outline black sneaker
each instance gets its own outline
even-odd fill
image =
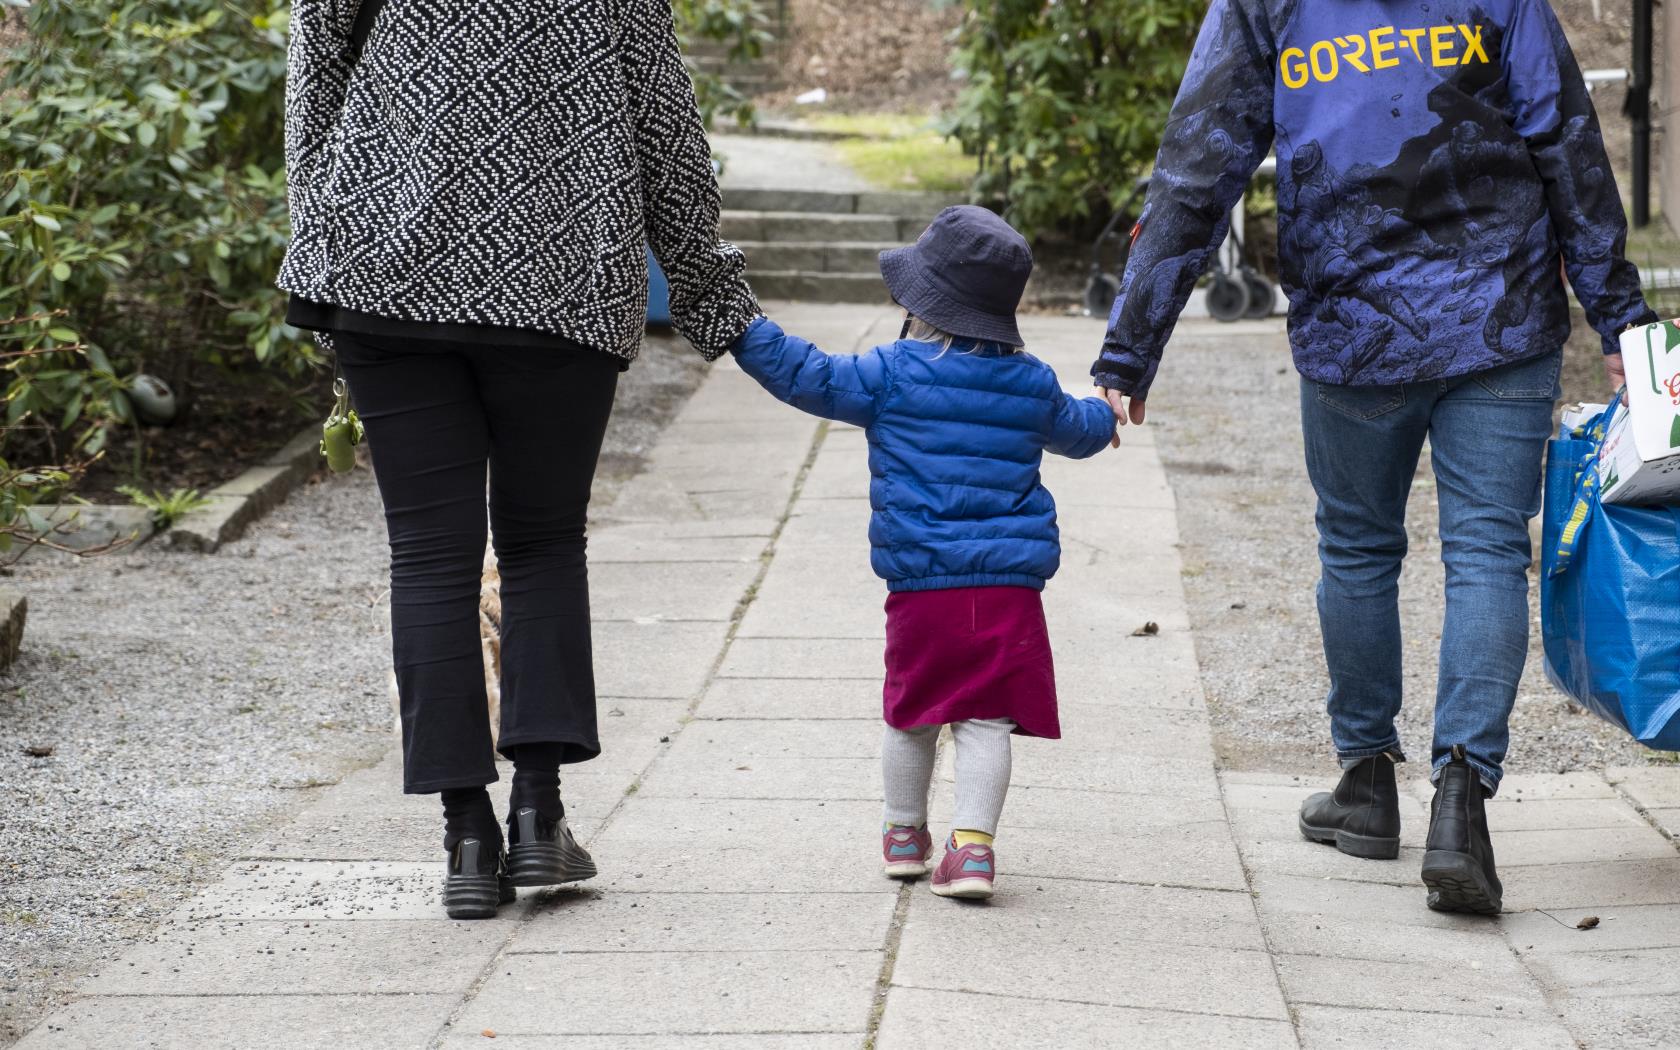
[[[443,889],[443,902],[450,919],[480,919],[494,917],[500,905],[512,902],[516,897],[514,885],[507,877],[504,857],[499,848],[492,850],[480,839],[468,838],[460,841],[451,853]]]
[[[1396,859],[1400,848],[1400,821],[1394,759],[1387,753],[1363,759],[1345,772],[1334,791],[1316,793],[1303,802],[1299,817],[1299,828],[1303,836],[1312,841],[1333,845],[1344,854],[1367,859]]]
[[[1421,875],[1428,891],[1427,906],[1436,911],[1498,915],[1502,904],[1502,883],[1498,880],[1484,802],[1489,793],[1475,769],[1468,764],[1462,745],[1453,745],[1451,762],[1441,768],[1431,811],[1431,821]]]
[[[582,881],[597,876],[597,870],[591,855],[577,842],[564,817],[557,820],[548,820],[531,807],[516,810],[508,821],[509,843],[507,858],[508,872],[515,886],[545,886]]]

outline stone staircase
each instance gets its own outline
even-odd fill
[[[722,237],[742,248],[747,258],[749,279],[760,298],[824,302],[890,302],[879,275],[877,257],[882,250],[911,242],[940,209],[963,199],[947,194],[904,192],[872,192],[850,193],[802,190],[725,188],[723,194]]]

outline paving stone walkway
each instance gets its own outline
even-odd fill
[[[434,799],[401,796],[396,755],[326,790],[291,823],[265,836],[146,943],[109,966],[19,1047],[514,1048],[732,1050],[970,1047],[1622,1047],[1680,1044],[1680,852],[1680,773],[1663,769],[1512,779],[1491,810],[1511,912],[1496,922],[1430,914],[1416,879],[1428,786],[1416,783],[1405,798],[1407,848],[1398,862],[1359,862],[1299,840],[1292,814],[1313,781],[1217,771],[1180,582],[1174,501],[1147,429],[1128,429],[1124,448],[1083,464],[1051,460],[1044,471],[1061,509],[1065,566],[1046,594],[1061,686],[1064,741],[1021,740],[1000,842],[1000,894],[987,906],[946,901],[878,875],[878,755],[883,586],[867,570],[864,435],[781,407],[724,362],[666,432],[649,468],[598,514],[591,549],[604,756],[565,776],[567,807],[603,871],[586,889],[528,892],[491,922],[448,922],[437,904],[440,835]],[[892,338],[900,320],[887,309],[807,306],[772,310],[790,328],[837,352]],[[1089,320],[1033,318],[1024,321],[1028,342],[1078,389],[1100,328]],[[933,816],[942,830],[951,813],[948,753]],[[1602,920],[1591,933],[1573,928],[1585,914]],[[1159,635],[1131,636],[1147,620]]]

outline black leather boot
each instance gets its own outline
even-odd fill
[[[1441,769],[1431,810],[1431,820],[1421,877],[1428,890],[1427,905],[1431,910],[1496,915],[1501,912],[1502,886],[1496,874],[1494,856],[1485,809],[1486,789],[1475,769],[1468,764],[1462,745],[1452,747],[1452,760]]]
[[[1344,854],[1367,859],[1396,859],[1400,846],[1400,821],[1394,759],[1388,753],[1365,758],[1344,772],[1334,791],[1316,793],[1305,800],[1300,811],[1299,827],[1303,836],[1312,841],[1333,845]]]
[[[478,838],[466,838],[457,843],[450,855],[443,891],[443,900],[448,916],[457,919],[478,919],[494,917],[500,905],[512,902],[517,897],[514,885],[508,878],[499,842],[493,848]]]
[[[508,870],[514,886],[545,886],[581,881],[595,877],[598,872],[591,856],[576,840],[565,819],[549,820],[532,807],[519,808],[508,821],[509,844]]]

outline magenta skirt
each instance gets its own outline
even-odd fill
[[[1060,738],[1053,660],[1039,591],[1025,587],[997,586],[892,593],[886,601],[886,671],[883,700],[885,722],[898,729],[976,719],[1011,718],[1017,725],[1017,734]]]

